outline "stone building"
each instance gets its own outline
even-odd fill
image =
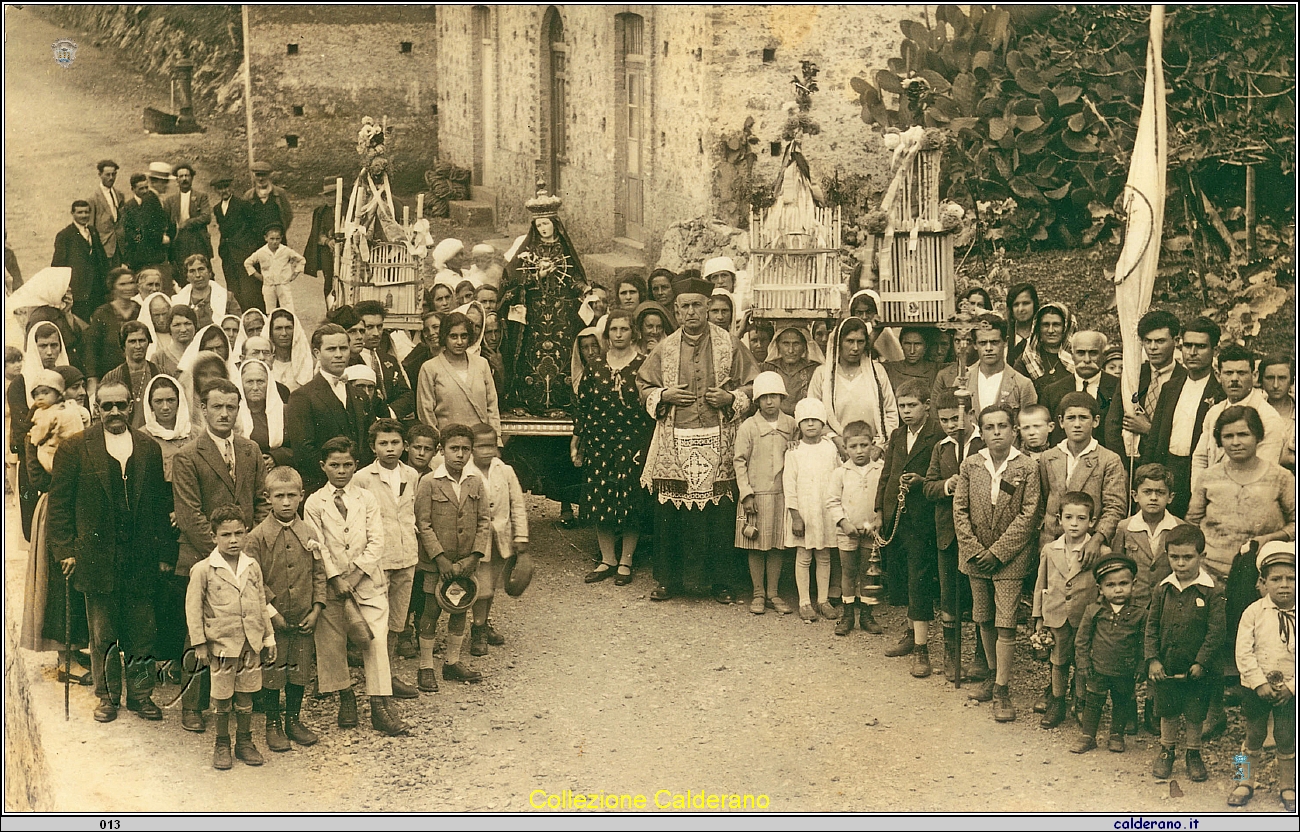
[[[443,157],[473,171],[476,198],[494,205],[498,224],[524,222],[524,206],[538,175],[566,199],[562,215],[577,244],[612,270],[653,261],[663,230],[675,221],[716,214],[723,203],[744,204],[748,196],[722,193],[720,142],[725,135],[738,134],[749,116],[759,160],[747,187],[773,181],[784,144],[785,104],[793,100],[791,82],[807,59],[821,69],[811,114],[822,130],[803,144],[815,177],[852,172],[869,175],[883,187],[888,162],[877,138],[861,121],[850,78],[882,67],[901,42],[900,20],[925,14],[921,6],[566,5],[562,6],[439,6],[437,19],[438,141]]]
[[[248,149],[253,159],[270,162],[277,170],[276,181],[298,193],[317,193],[325,177],[342,175],[349,185],[359,168],[355,144],[362,117],[387,118],[394,135],[389,154],[394,170],[393,189],[408,194],[424,189],[423,175],[438,155],[437,42],[434,6],[334,5],[244,5],[244,38],[248,75]]]

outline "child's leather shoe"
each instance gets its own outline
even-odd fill
[[[229,736],[218,736],[215,741],[213,763],[214,768],[218,770],[230,770],[233,766],[233,760],[231,750],[231,740]]]
[[[1205,782],[1208,778],[1208,773],[1199,749],[1187,749],[1185,759],[1189,777],[1194,782]]]
[[[1153,763],[1152,770],[1153,777],[1160,780],[1166,780],[1171,776],[1173,769],[1176,756],[1175,748],[1171,746],[1162,746],[1160,751]]]
[[[903,634],[898,643],[892,647],[886,649],[883,654],[887,657],[899,657],[911,654],[915,648],[914,636],[909,624],[907,631]]]
[[[1094,737],[1086,735],[1082,735],[1074,746],[1070,749],[1071,753],[1080,754],[1086,753],[1097,748],[1097,743]]]

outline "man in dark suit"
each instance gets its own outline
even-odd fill
[[[358,302],[354,308],[364,327],[364,334],[360,359],[376,373],[376,395],[390,408],[398,419],[408,423],[416,419],[415,406],[415,396],[402,365],[393,354],[383,326],[386,312],[382,304],[374,299]]]
[[[244,201],[252,207],[254,218],[254,225],[260,238],[267,226],[277,224],[282,225],[285,235],[289,231],[293,217],[292,208],[287,194],[283,188],[272,183],[273,168],[269,163],[255,162],[250,167],[254,177],[255,186],[247,190],[243,196]]]
[[[232,178],[228,173],[220,172],[213,177],[211,184],[217,193],[217,199],[212,207],[212,213],[216,220],[221,235],[218,251],[228,290],[234,293],[242,309],[258,308],[265,311],[260,282],[256,277],[248,276],[243,265],[245,260],[262,245],[262,236],[254,226],[254,218],[251,206],[233,193]]]
[[[56,234],[51,265],[55,267],[70,267],[72,271],[70,287],[73,294],[73,314],[88,321],[96,309],[105,302],[107,295],[106,277],[109,269],[107,256],[97,231],[90,225],[91,211],[90,201],[79,199],[72,202],[71,213],[74,221]]]
[[[422,316],[422,329],[420,342],[415,346],[403,361],[402,364],[408,380],[414,378],[418,380],[420,371],[425,362],[433,357],[438,346],[438,338],[442,314],[432,310],[426,310]]]
[[[336,436],[346,436],[356,444],[359,454],[358,465],[364,465],[373,460],[373,453],[369,451],[368,433],[371,420],[369,410],[341,376],[347,366],[350,353],[347,331],[337,324],[325,323],[317,328],[311,338],[312,353],[319,365],[319,371],[311,380],[291,393],[285,412],[285,429],[294,458],[294,466],[302,476],[305,494],[310,494],[325,484],[326,478],[320,466],[320,447],[328,440]]]
[[[162,199],[162,204],[168,215],[170,225],[176,229],[170,248],[170,260],[177,275],[183,273],[183,263],[188,256],[198,253],[211,258],[212,250],[208,227],[213,216],[208,195],[193,189],[195,169],[191,163],[183,163],[176,166],[174,173],[177,181],[178,192],[165,195]]]
[[[944,435],[929,413],[929,388],[922,379],[908,379],[894,392],[901,423],[890,438],[877,490],[876,507],[882,516],[882,529],[894,530],[892,542],[885,552],[890,604],[908,607],[908,627],[897,645],[886,650],[885,656],[913,655],[911,672],[914,677],[925,678],[931,673],[928,651],[928,628],[938,590],[937,562],[935,541],[936,531],[932,506],[925,497],[923,486],[934,448]],[[906,490],[905,509],[899,516],[898,497],[900,490]]]
[[[247,528],[254,528],[270,512],[265,490],[266,469],[259,447],[252,440],[233,434],[241,399],[239,390],[231,381],[219,380],[207,387],[200,405],[207,429],[176,454],[172,467],[172,485],[175,496],[176,525],[181,531],[179,553],[175,569],[175,590],[179,590],[179,601],[183,610],[184,590],[191,568],[215,549],[215,538],[208,517],[217,506],[235,505],[242,511]],[[204,672],[197,683],[188,683],[194,669],[186,667],[182,679],[182,727],[200,733],[204,728],[202,712],[209,676]]]
[[[1146,445],[1159,399],[1166,387],[1179,383],[1186,377],[1186,370],[1174,360],[1174,354],[1182,329],[1180,320],[1168,310],[1150,310],[1139,320],[1137,329],[1147,361],[1140,367],[1138,389],[1134,397],[1136,412],[1131,416],[1126,413],[1123,405],[1111,408],[1105,431],[1108,436],[1125,429],[1140,436],[1140,447]]]
[[[174,230],[157,194],[150,188],[148,178],[145,174],[136,173],[130,179],[133,196],[125,202],[122,210],[124,261],[134,272],[149,266],[158,267],[164,274],[164,291],[174,294],[174,287],[171,281],[171,269],[167,254],[168,243]]]
[[[1221,336],[1220,326],[1208,318],[1198,317],[1187,324],[1181,338],[1182,372],[1163,388],[1151,420],[1151,428],[1141,444],[1140,464],[1158,462],[1166,466],[1174,476],[1175,483],[1169,511],[1179,517],[1186,515],[1191,495],[1192,453],[1199,443],[1206,414],[1213,405],[1224,400],[1225,392],[1212,369],[1214,356]]]
[[[1075,367],[1074,372],[1057,379],[1043,388],[1040,402],[1048,408],[1056,424],[1048,440],[1055,446],[1066,439],[1056,414],[1061,398],[1071,392],[1086,392],[1096,400],[1101,418],[1101,424],[1094,436],[1103,447],[1123,456],[1122,432],[1118,431],[1113,435],[1107,431],[1110,405],[1117,398],[1119,381],[1116,377],[1101,372],[1102,360],[1108,346],[1107,338],[1103,333],[1085,330],[1075,333],[1071,343],[1071,353]]]
[[[975,416],[960,404],[953,392],[944,390],[931,402],[934,413],[945,436],[933,449],[923,488],[926,499],[932,503],[938,555],[940,590],[940,605],[945,649],[944,672],[949,682],[956,682],[959,616],[960,609],[970,609],[969,581],[958,571],[956,534],[953,519],[952,503],[962,461],[967,457],[983,449],[983,442],[974,426]],[[984,646],[976,637],[975,667],[967,677],[975,681],[985,681],[989,672]]]
[[[161,449],[150,436],[130,429],[131,392],[122,384],[102,384],[96,392],[101,423],[64,442],[56,454],[49,496],[48,543],[50,553],[72,577],[74,587],[85,595],[91,642],[92,673],[100,703],[93,714],[97,722],[108,722],[116,719],[122,675],[120,660],[125,659],[126,706],[148,720],[162,720],[162,712],[151,698],[154,685],[154,589],[163,563],[158,562],[170,531],[171,491],[163,477]]]
[[[125,199],[121,192],[114,187],[119,168],[116,162],[106,159],[96,163],[100,182],[90,197],[91,213],[90,223],[98,232],[111,268],[121,264],[121,253],[119,243],[122,233],[122,209]]]

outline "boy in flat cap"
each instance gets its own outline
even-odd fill
[[[1074,650],[1076,673],[1084,678],[1086,689],[1086,705],[1081,718],[1081,736],[1071,752],[1084,753],[1097,747],[1096,735],[1108,693],[1113,704],[1108,749],[1118,753],[1125,750],[1123,723],[1128,704],[1134,695],[1136,677],[1141,669],[1146,622],[1146,608],[1134,603],[1133,589],[1137,566],[1131,558],[1121,555],[1112,555],[1102,559],[1093,569],[1093,576],[1102,596],[1088,605],[1079,624]]]
[[[1246,609],[1239,624],[1235,648],[1237,666],[1241,674],[1241,705],[1247,724],[1245,747],[1246,775],[1227,798],[1230,806],[1244,806],[1253,796],[1256,783],[1255,775],[1263,760],[1263,744],[1267,731],[1269,716],[1273,716],[1276,745],[1279,799],[1287,813],[1296,812],[1296,748],[1295,743],[1296,645],[1295,606],[1296,564],[1294,542],[1272,541],[1261,547],[1256,559],[1263,596]]]

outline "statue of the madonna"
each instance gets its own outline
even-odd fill
[[[581,325],[577,310],[587,283],[584,270],[557,214],[562,199],[545,192],[544,184],[539,182],[537,194],[525,204],[532,218],[525,239],[507,265],[498,316],[503,332],[500,351],[506,376],[503,411],[545,417],[567,417],[574,391],[569,381],[571,349]]]

